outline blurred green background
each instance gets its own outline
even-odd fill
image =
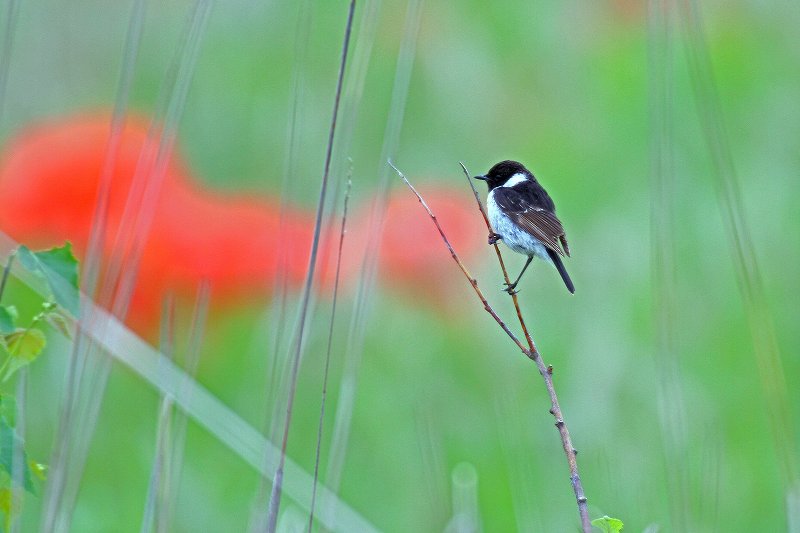
[[[575,445],[592,516],[607,514],[624,519],[626,531],[641,531],[653,523],[663,531],[786,531],[786,499],[747,319],[694,98],[680,23],[676,19],[674,66],[674,231],[675,253],[671,352],[660,351],[657,330],[658,286],[653,281],[651,153],[652,131],[646,6],[639,2],[509,2],[425,2],[397,161],[415,183],[438,182],[469,198],[456,162],[481,173],[501,159],[519,159],[529,166],[555,199],[574,254],[566,264],[578,291],[571,297],[547,268],[536,264],[522,284],[521,301],[538,346],[555,371],[556,386]],[[419,302],[380,278],[369,317],[341,498],[380,528],[391,531],[442,531],[452,515],[452,470],[463,461],[475,467],[481,525],[487,531],[575,531],[579,524],[566,464],[541,378],[472,298],[468,284],[453,283],[447,306]],[[800,9],[796,3],[740,1],[702,3],[708,48],[752,238],[786,374],[792,420],[796,422],[800,368],[797,305],[800,289],[798,214],[800,157]],[[178,147],[197,177],[214,189],[276,191],[284,168],[298,5],[231,0],[213,7],[179,129]],[[20,3],[1,130],[3,140],[31,121],[113,106],[131,4],[99,1]],[[158,393],[125,368],[114,368],[90,455],[73,524],[74,531],[133,531],[139,528],[153,452]],[[197,379],[257,428],[264,424],[266,384],[265,312],[269,301],[212,312]],[[176,510],[175,531],[244,531],[259,479],[250,468],[196,424],[190,422],[184,474]],[[311,209],[316,202],[347,4],[314,2],[304,93],[300,97],[298,168],[288,201]],[[353,136],[354,202],[363,205],[374,193],[381,164],[379,158],[406,9],[402,2],[384,2]],[[150,4],[131,102],[133,111],[150,113],[190,5],[189,1]],[[330,298],[322,296],[313,319],[302,369],[288,454],[308,471],[312,470]],[[55,346],[32,370],[28,446],[40,461],[49,456],[66,351]],[[514,308],[499,290],[500,277],[489,249],[480,263],[472,266],[493,303],[510,324]],[[337,320],[331,384],[336,391],[354,290],[346,286]],[[24,508],[26,529],[38,523],[39,500],[31,497]],[[669,437],[669,419],[680,418],[681,438]],[[524,260],[506,255],[514,271]]]

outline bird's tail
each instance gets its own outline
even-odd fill
[[[547,251],[552,261],[557,269],[570,293],[574,294],[575,290],[574,286],[558,254],[548,248]]]

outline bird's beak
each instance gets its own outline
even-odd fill
[[[480,176],[474,176],[473,179],[485,181],[487,180],[487,177],[482,175],[478,175]]]

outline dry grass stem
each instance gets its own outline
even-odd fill
[[[345,235],[349,201],[352,183],[351,179],[348,179],[345,193],[339,240],[337,253],[334,283],[331,315],[328,334],[321,401],[320,414],[318,427],[313,484],[309,515],[308,532],[311,533],[313,526],[317,487],[318,483],[321,446],[327,395],[327,388],[329,373],[335,320],[338,298],[342,253]]]
[[[267,530],[271,533],[276,530],[283,480],[286,452],[296,390],[299,367],[304,340],[304,331],[314,276],[316,268],[323,215],[330,172],[333,146],[350,41],[356,3],[355,0],[351,0],[348,11],[331,121],[327,145],[325,161],[317,210],[308,269],[302,293],[298,331],[292,363],[292,367],[279,463],[274,478],[268,509]]]

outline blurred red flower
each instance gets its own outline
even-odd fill
[[[202,280],[209,280],[216,300],[267,295],[278,270],[279,254],[285,254],[288,282],[295,286],[305,275],[314,219],[313,214],[284,206],[284,225],[279,227],[280,199],[241,194],[225,194],[202,187],[176,155],[169,161],[150,231],[144,248],[129,320],[140,330],[157,321],[159,303],[167,292],[191,293]],[[0,197],[4,201],[0,216],[0,229],[19,241],[35,247],[45,247],[71,240],[80,258],[85,253],[92,224],[99,180],[106,155],[111,119],[104,113],[51,121],[26,128],[7,143],[0,161]],[[386,211],[379,258],[380,270],[395,290],[430,296],[430,301],[441,301],[448,278],[459,277],[433,225],[410,192],[398,189],[391,196]],[[109,229],[104,248],[105,260],[111,254],[141,151],[147,139],[148,121],[140,117],[127,117],[116,161],[108,215]],[[480,247],[486,231],[465,188],[422,190],[459,251],[470,255]],[[369,237],[369,209],[356,210],[348,223],[347,249],[343,269],[345,283],[359,272],[363,251]],[[321,244],[324,283],[329,284],[333,274],[335,248],[326,241],[339,238],[332,233]]]

